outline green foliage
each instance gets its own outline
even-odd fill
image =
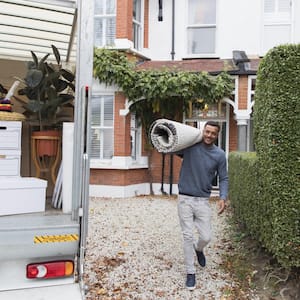
[[[205,72],[193,73],[174,69],[154,70],[148,70],[138,69],[136,64],[119,51],[101,48],[95,50],[94,61],[94,76],[108,85],[115,84],[120,87],[126,96],[132,103],[130,110],[137,113],[141,120],[147,133],[149,126],[158,116],[167,118],[176,119],[182,118],[182,113],[187,110],[191,101],[196,102],[199,98],[203,99],[205,103],[211,103],[216,102],[226,96],[230,95],[233,89],[232,80],[229,74],[223,72],[216,76],[212,76]]]
[[[73,73],[67,70],[62,68],[59,51],[53,44],[52,48],[57,64],[48,63],[47,60],[50,54],[46,55],[39,61],[35,53],[31,51],[32,57],[32,61],[28,62],[27,67],[28,68],[26,76],[23,82],[25,87],[18,91],[18,95],[26,95],[29,100],[27,104],[23,106],[26,111],[24,114],[32,121],[38,120],[41,131],[45,127],[50,128],[56,125],[56,115],[61,107],[73,101],[74,97],[75,86],[73,84],[75,77]],[[69,88],[73,93],[64,92]]]
[[[300,57],[300,45],[283,45],[274,48],[268,52],[261,62],[258,70],[254,110],[255,141],[257,152],[257,158],[253,163],[244,157],[236,157],[232,153],[230,163],[235,172],[230,174],[232,200],[235,206],[252,233],[256,234],[262,243],[278,260],[284,267],[300,266],[300,169],[299,165],[300,145]]]
[[[255,152],[230,152],[228,160],[229,186],[229,198],[234,208],[236,218],[242,221],[250,233],[254,236],[259,236],[262,221],[260,217],[260,213],[263,203],[260,196],[261,191],[260,186],[260,175],[257,166],[257,158]]]

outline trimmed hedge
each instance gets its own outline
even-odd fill
[[[259,178],[260,178],[258,171],[256,153],[254,152],[230,152],[228,160],[229,186],[229,198],[234,208],[235,217],[244,224],[251,235],[258,237],[261,229],[260,209],[261,205],[260,200]]]
[[[236,178],[241,186],[237,187],[240,194],[246,188],[247,194],[243,195],[250,203],[246,204],[239,198],[240,203],[235,199],[237,191],[235,191],[232,199],[235,205],[241,212],[246,224],[262,243],[278,260],[280,264],[286,267],[300,266],[300,45],[281,45],[270,50],[261,61],[257,75],[257,82],[255,94],[254,115],[254,134],[257,158],[250,162],[245,158],[238,158],[240,162],[238,173],[242,173]],[[252,217],[250,217],[247,208],[252,210]],[[238,164],[232,156],[231,163]],[[235,188],[236,183],[232,183],[231,188]],[[238,175],[231,175],[233,180]],[[241,208],[242,202],[246,208]],[[239,170],[244,167],[246,171]],[[246,173],[248,169],[250,178]]]

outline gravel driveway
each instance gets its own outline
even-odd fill
[[[220,266],[222,262],[222,255],[229,247],[230,242],[226,234],[226,224],[227,212],[218,217],[216,202],[211,200],[213,215],[213,238],[206,250],[207,264],[205,268],[197,267],[196,278],[197,282],[196,289],[192,292],[185,289],[185,269],[183,260],[182,239],[177,213],[177,197],[147,196],[121,199],[91,198],[90,206],[89,232],[86,259],[86,283],[89,289],[87,300],[129,299],[146,300],[160,299],[179,300],[185,299],[206,300],[226,299],[229,290],[236,284],[231,280],[230,275],[223,272]]]

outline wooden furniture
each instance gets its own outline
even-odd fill
[[[32,158],[35,166],[36,172],[36,177],[41,178],[41,173],[45,173],[50,172],[51,178],[53,184],[55,186],[57,169],[60,161],[61,155],[61,137],[59,136],[43,135],[45,136],[34,136],[34,134],[31,138]],[[41,145],[44,141],[51,145],[51,149],[50,152],[40,152]]]

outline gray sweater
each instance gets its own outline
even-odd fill
[[[178,185],[180,194],[184,194],[192,196],[203,197],[209,197],[211,193],[213,179],[217,173],[219,176],[219,182],[220,198],[226,200],[228,195],[228,180],[226,156],[224,151],[215,145],[208,146],[201,142],[175,153],[183,156],[183,160],[180,173],[179,183]]]

